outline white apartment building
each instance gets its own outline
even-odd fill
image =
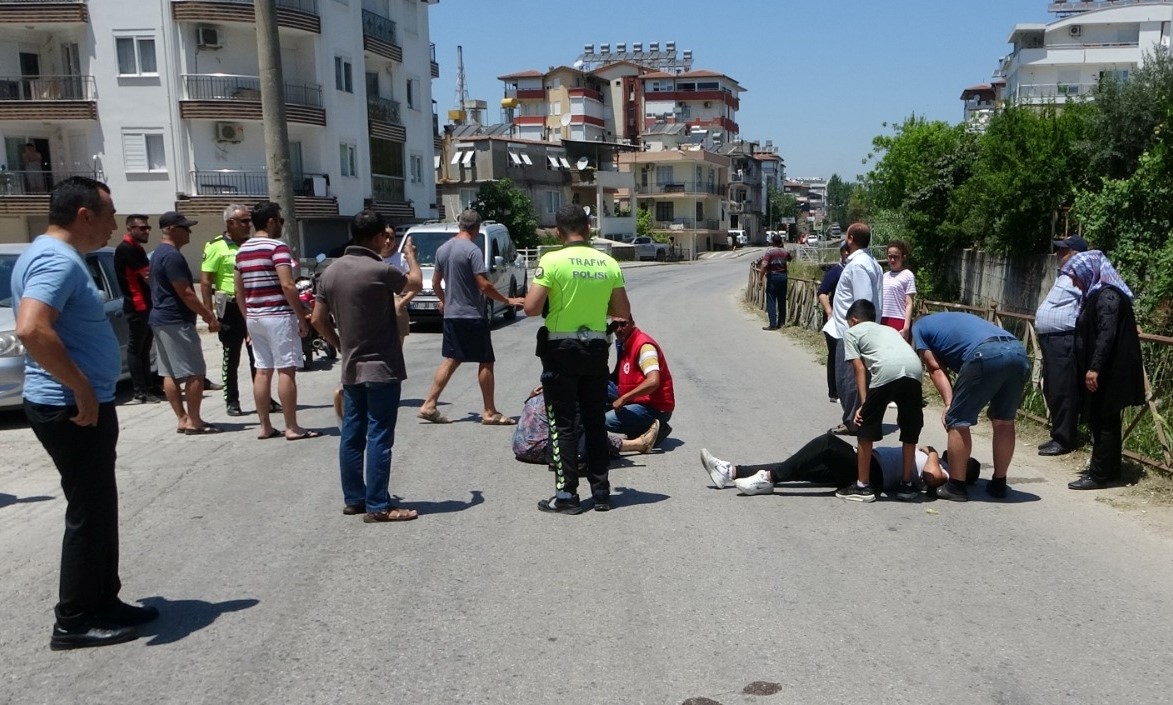
[[[1123,79],[1142,62],[1145,54],[1158,46],[1169,47],[1173,5],[1170,0],[1101,0],[1052,2],[1048,8],[1057,16],[1054,22],[1016,25],[1008,40],[1013,47],[1012,53],[1002,59],[994,77],[1006,81],[1000,99],[1019,104],[1063,103],[1072,97],[1087,94],[1096,86],[1101,76],[1109,74]]]
[[[201,221],[194,239],[200,243],[221,230],[220,213],[229,202],[251,204],[266,198],[267,186],[255,20],[252,0],[0,0],[0,131],[4,144],[0,184],[0,241],[27,241],[44,230],[49,188],[64,176],[83,173],[109,183],[118,212],[157,215],[173,208]],[[428,7],[439,0],[276,0],[292,167],[302,255],[344,238],[348,217],[366,206],[378,209],[395,222],[406,223],[437,217],[435,183],[429,168],[437,143],[430,84],[439,70],[429,38]]]

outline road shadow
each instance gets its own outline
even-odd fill
[[[37,496],[19,497],[4,493],[0,493],[0,509],[12,505],[48,501],[55,498],[52,496]]]
[[[659,445],[655,446],[653,453],[657,450],[664,452],[670,452],[685,445],[684,441],[675,437],[669,436],[661,441]]]
[[[997,498],[990,495],[987,489],[989,481],[983,478],[976,483],[968,486],[968,502],[985,502],[999,504],[1011,504],[1037,502],[1041,499],[1038,495],[1018,489],[1012,484],[1008,486],[1006,498]],[[938,498],[933,494],[923,496],[923,501],[945,501]]]
[[[457,500],[429,501],[403,501],[397,496],[392,496],[399,507],[416,510],[420,516],[426,515],[454,513],[470,509],[484,503],[483,491],[479,490],[470,490],[471,498],[468,502]]]
[[[610,500],[611,508],[615,509],[647,504],[654,504],[669,499],[668,495],[657,493],[646,492],[627,487],[615,487]]]
[[[159,609],[160,615],[157,620],[140,628],[141,635],[151,637],[146,645],[151,646],[171,644],[211,625],[222,614],[244,610],[259,604],[259,600],[251,598],[232,600],[215,603],[199,600],[172,600],[159,596],[141,599],[141,604]]]

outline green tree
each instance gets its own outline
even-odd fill
[[[652,236],[653,232],[653,220],[651,210],[645,207],[638,209],[636,217],[636,236]]]
[[[958,234],[958,240],[996,252],[1029,254],[1049,252],[1063,208],[1072,203],[1076,189],[1088,180],[1088,169],[1082,145],[1090,135],[1089,104],[1072,104],[1060,110],[1055,107],[1009,107],[993,117],[979,140],[971,177],[954,192],[948,225]]]
[[[507,178],[485,182],[479,188],[477,197],[472,206],[486,220],[493,220],[501,223],[507,227],[516,246],[520,248],[536,247],[540,242],[537,234],[538,224],[532,202],[525,192],[519,189]]]
[[[768,186],[767,191],[767,215],[766,220],[769,230],[781,230],[782,219],[788,217],[797,217],[799,213],[798,201],[793,195],[784,193],[775,186]]]
[[[855,189],[854,183],[844,181],[838,174],[833,174],[827,185],[827,216],[830,222],[839,223],[844,229],[851,221],[848,214],[850,201]]]

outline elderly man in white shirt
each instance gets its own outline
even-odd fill
[[[849,254],[832,300],[832,316],[825,329],[838,340],[835,353],[835,370],[837,391],[842,410],[842,423],[828,431],[841,435],[855,435],[857,429],[853,418],[860,404],[852,363],[844,360],[844,336],[849,326],[846,317],[847,311],[854,302],[861,299],[871,301],[876,309],[877,321],[882,315],[882,283],[883,271],[869,251],[871,236],[870,228],[865,223],[857,222],[848,227],[845,240]]]
[[[1039,306],[1035,315],[1035,323],[1043,364],[1043,391],[1050,417],[1051,426],[1050,439],[1039,446],[1038,454],[1044,456],[1057,456],[1071,452],[1078,444],[1078,429],[1081,380],[1077,372],[1074,350],[1076,321],[1082,292],[1067,275],[1060,272],[1047,296]],[[1052,242],[1056,249],[1057,264],[1061,268],[1075,253],[1088,251],[1088,244],[1082,237],[1074,236]]]

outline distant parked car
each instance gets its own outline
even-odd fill
[[[635,247],[636,260],[645,260],[666,261],[668,252],[668,245],[655,241],[651,236],[640,236],[633,239],[632,243]]]
[[[26,244],[0,244],[0,410],[21,408],[24,376],[25,349],[15,334],[15,318],[11,287],[11,278],[17,259],[30,245]],[[122,375],[124,379],[129,377],[126,355],[129,331],[128,325],[122,308],[123,298],[115,273],[113,248],[103,248],[86,254],[84,258],[95,284],[105,299],[105,311],[119,342],[123,366]]]

